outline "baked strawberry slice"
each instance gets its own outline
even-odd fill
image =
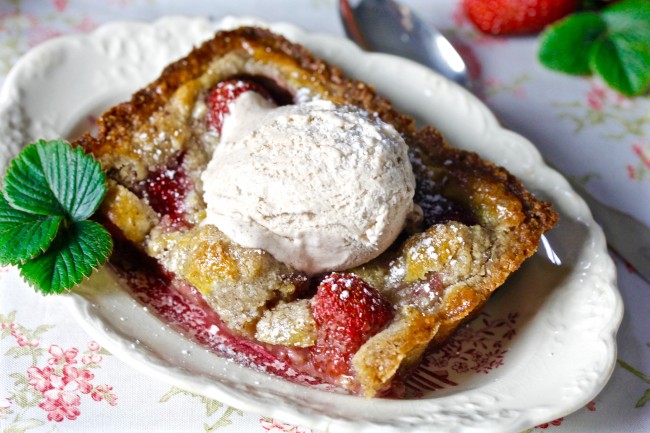
[[[187,192],[190,188],[191,184],[183,168],[182,163],[184,154],[182,152],[176,159],[172,160],[168,166],[151,173],[149,177],[144,181],[144,195],[147,199],[150,206],[158,213],[162,216],[167,216],[174,227],[182,227],[186,225],[185,216],[185,201]]]
[[[269,100],[273,100],[269,93],[260,85],[252,80],[242,79],[230,79],[218,83],[208,94],[206,102],[209,110],[208,115],[208,124],[220,133],[223,125],[224,118],[230,112],[229,108],[229,104],[242,94],[249,91],[257,92]]]
[[[540,31],[549,24],[576,10],[578,4],[578,0],[464,0],[463,7],[468,18],[483,32],[497,35],[533,33]]]
[[[366,341],[389,324],[394,316],[394,310],[378,291],[353,274],[331,273],[319,285],[316,295],[312,298],[311,305],[312,314],[317,325],[317,337],[316,344],[310,348],[310,355],[312,363],[317,370],[331,376],[352,375],[350,359]]]

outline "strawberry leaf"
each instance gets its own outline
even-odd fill
[[[538,56],[541,63],[551,69],[570,74],[581,75],[587,75],[591,74],[590,55],[591,49],[594,43],[605,35],[606,29],[605,21],[597,13],[583,13],[571,16],[551,26],[542,34]]]
[[[609,39],[605,39],[596,44],[591,53],[591,66],[603,79],[609,86],[623,94],[630,96],[641,94],[650,86],[650,50],[647,52],[637,51],[629,44],[624,35],[612,35]]]
[[[36,143],[33,143],[23,149],[17,158],[12,160],[5,176],[5,195],[12,207],[31,213],[41,215],[62,215],[63,211],[47,181],[43,169],[43,162],[38,148],[46,145],[46,141],[40,140]]]
[[[105,178],[98,163],[90,156],[84,155],[81,149],[72,149],[70,145],[61,140],[48,141],[41,140],[26,147],[19,156],[12,161],[5,177],[6,195],[12,207],[28,212],[41,215],[65,215],[74,221],[86,219],[94,213],[106,191]]]
[[[112,249],[112,240],[109,233],[98,223],[91,221],[78,221],[72,223],[69,228],[61,231],[50,248],[43,254],[19,266],[21,274],[26,281],[46,294],[55,293],[60,293],[78,284],[106,261]]]
[[[0,263],[4,265],[22,263],[44,252],[52,242],[64,217],[58,216],[47,216],[28,213],[11,207],[4,195],[0,194]]]
[[[112,240],[109,233],[98,223],[86,220],[96,211],[106,192],[105,176],[101,171],[100,165],[89,155],[85,155],[81,149],[74,149],[67,143],[61,140],[48,141],[40,140],[28,146],[11,162],[5,177],[5,190],[0,195],[0,263],[18,265],[25,280],[44,293],[59,293],[76,285],[106,261],[112,249]]]
[[[603,10],[601,14],[607,23],[610,30],[617,33],[624,32],[630,32],[640,37],[640,41],[648,42],[648,38],[643,38],[650,33],[650,3],[646,0],[625,0],[614,3]]]
[[[77,221],[86,219],[94,213],[106,192],[105,177],[100,168],[99,164],[94,161],[92,157],[84,155],[83,151],[79,148],[73,149],[66,143],[57,139],[37,148],[42,161],[44,173],[49,186],[61,207],[65,210],[72,220]]]
[[[631,96],[643,94],[650,89],[650,2],[646,0],[622,0],[604,8],[599,12],[585,12],[574,15],[550,27],[542,36],[539,53],[541,63],[552,69],[567,73],[583,75],[594,73],[598,73],[609,86],[626,95]]]
[[[603,10],[602,15],[608,29],[608,41],[602,41],[593,48],[591,60],[592,68],[613,88],[627,95],[636,95],[646,92],[650,86],[650,3],[646,0],[627,0],[615,4]]]

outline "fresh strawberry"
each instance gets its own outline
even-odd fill
[[[350,375],[350,361],[355,352],[371,337],[381,330],[392,320],[394,313],[392,306],[388,303],[378,291],[353,274],[332,273],[322,281],[311,303],[312,314],[317,325],[317,341],[310,351],[311,358],[315,367],[321,371],[334,376]]]
[[[579,0],[464,0],[463,5],[464,10],[469,19],[483,32],[496,35],[532,33],[540,31],[549,24],[576,10]]]
[[[212,89],[207,98],[207,104],[209,109],[208,118],[208,123],[218,131],[221,132],[225,116],[230,112],[228,105],[244,92],[251,91],[255,91],[270,100],[272,99],[265,89],[254,81],[241,79],[233,79],[220,82]]]

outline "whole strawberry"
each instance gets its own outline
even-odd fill
[[[317,342],[310,350],[311,359],[315,367],[321,371],[334,376],[350,374],[350,361],[353,355],[367,340],[385,327],[394,318],[394,312],[392,307],[378,291],[353,274],[332,273],[322,281],[311,303],[312,314],[317,325]]]
[[[536,33],[540,31],[549,24],[576,10],[579,0],[463,0],[463,6],[464,10],[469,19],[483,32],[496,35]]]
[[[208,124],[220,132],[222,128],[225,116],[230,112],[228,105],[232,102],[239,96],[245,92],[252,91],[259,93],[263,96],[270,100],[273,100],[265,89],[254,81],[242,79],[230,79],[218,83],[209,93],[206,100],[209,111],[208,114]]]

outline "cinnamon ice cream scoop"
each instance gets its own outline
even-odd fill
[[[245,92],[229,106],[230,112],[223,124],[221,139],[207,168],[202,177],[207,214],[204,224],[214,224],[232,240],[245,247],[263,249],[279,260],[309,275],[331,270],[344,270],[364,263],[378,256],[394,241],[403,228],[407,217],[417,209],[413,201],[415,181],[404,140],[392,126],[354,106],[338,105],[328,101],[319,100],[276,108],[256,92]]]

